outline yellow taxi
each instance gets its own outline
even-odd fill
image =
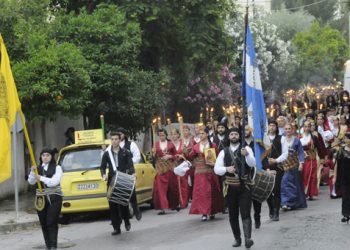
[[[111,143],[107,140],[104,142],[91,142],[71,145],[61,149],[58,158],[58,164],[63,168],[63,174],[61,182],[61,187],[64,195],[61,213],[63,216],[72,213],[98,211],[108,209],[107,192],[106,182],[102,180],[100,170],[101,159],[103,153],[102,146]],[[136,180],[136,191],[138,204],[149,202],[151,205],[152,199],[154,177],[156,173],[151,163],[148,162],[142,153],[142,158],[141,163],[135,164]]]

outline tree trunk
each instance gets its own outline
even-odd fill
[[[46,130],[45,128],[46,122],[47,121],[42,121],[40,125],[42,133],[42,143],[43,147],[47,146]]]

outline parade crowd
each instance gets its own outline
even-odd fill
[[[251,211],[253,206],[254,227],[259,230],[262,204],[266,199],[269,210],[270,220],[278,222],[280,210],[287,211],[307,208],[307,203],[318,197],[320,185],[329,185],[329,198],[342,198],[341,222],[348,223],[350,214],[350,114],[349,92],[345,91],[336,91],[329,89],[313,93],[313,89],[309,88],[304,91],[289,93],[285,101],[275,100],[268,105],[267,113],[268,117],[267,136],[263,143],[266,150],[260,160],[254,156],[254,147],[253,128],[247,124],[244,128],[238,105],[232,113],[227,112],[215,119],[211,116],[203,122],[192,125],[180,123],[179,129],[168,127],[166,129],[160,126],[155,130],[159,140],[154,141],[152,152],[152,161],[157,173],[154,182],[153,198],[154,208],[159,211],[158,215],[166,216],[168,210],[180,210],[189,206],[189,213],[200,216],[200,221],[214,220],[217,213],[227,213],[235,241],[233,247],[240,247],[244,236],[244,246],[249,249],[254,243],[252,239],[252,224]],[[136,144],[127,138],[127,129],[120,128],[110,133],[111,145],[102,153],[101,170],[102,177],[109,187],[117,170],[132,176],[135,172],[134,165],[139,162],[140,152]],[[55,162],[50,150],[44,149],[41,155],[41,165],[37,166],[40,175],[36,177],[32,170],[28,180],[31,185],[39,181],[49,189],[59,186],[62,170]],[[50,197],[56,197],[49,202],[48,208],[38,213],[43,226],[43,232],[46,244],[49,249],[57,248],[57,220],[48,224],[44,221],[54,217],[62,200],[60,193],[50,193]],[[109,201],[113,230],[112,235],[120,235],[122,222],[128,232],[131,228],[128,207]],[[135,191],[130,201],[138,220],[142,217],[141,212],[137,205]],[[257,181],[258,176],[272,177],[274,184]],[[260,194],[257,190],[257,185],[270,190],[268,194]],[[239,214],[242,222],[243,237],[241,236]],[[262,163],[262,169],[256,169],[258,160]]]

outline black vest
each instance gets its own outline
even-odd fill
[[[130,151],[131,143],[131,141],[127,140],[125,140],[125,143],[123,148],[128,150],[129,151]]]
[[[41,165],[37,167],[38,173],[41,177],[42,176],[49,178],[53,178],[51,177],[55,174],[56,170],[56,166],[57,166],[54,162],[50,162],[48,166],[48,168],[46,172],[43,167],[42,165],[41,167]],[[42,187],[46,187],[42,181],[41,183]],[[60,186],[59,184],[58,186]]]
[[[243,177],[244,176],[248,173],[249,167],[246,163],[245,157],[243,157],[243,162],[241,153],[242,145],[240,144],[237,150],[234,152],[233,153],[235,159],[236,160],[232,159],[230,151],[231,151],[230,147],[229,146],[224,148],[224,163],[226,167],[234,165],[236,168],[238,172],[239,177]],[[236,175],[226,172],[226,176],[234,177]]]
[[[222,140],[219,139],[218,135],[214,135],[213,140],[213,142],[217,145],[218,149],[219,152],[224,149],[224,148],[229,146],[229,141],[226,134],[225,136],[224,134],[224,139]]]
[[[120,148],[119,152],[118,153],[118,165],[117,170],[121,172],[129,174],[133,174],[135,172],[133,167],[132,158],[130,151],[129,151],[124,148]],[[107,185],[108,187],[112,179],[116,172],[114,171],[112,162],[110,161],[114,161],[114,159],[110,159],[108,151],[105,151],[104,156],[103,154],[101,166],[104,165],[104,172],[101,172],[102,175],[106,173],[107,166],[109,170],[108,175]],[[115,156],[115,152],[112,151],[112,154],[114,158]]]
[[[269,158],[273,158],[275,159],[279,157],[282,153],[282,152],[281,135],[276,135],[276,136],[272,142],[272,148],[271,152],[269,156]]]
[[[273,158],[275,159],[279,157],[282,153],[282,147],[281,140],[282,136],[280,135],[276,135],[273,141],[272,140],[271,151],[263,161],[262,160],[263,167],[266,171],[266,169],[270,169],[278,171],[281,171],[281,167],[280,169],[276,163],[274,166],[270,166],[268,163],[268,158]]]

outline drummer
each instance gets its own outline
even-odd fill
[[[111,144],[103,155],[100,169],[103,180],[107,181],[107,189],[111,184],[112,179],[116,174],[117,170],[121,172],[134,175],[135,171],[130,151],[120,147],[121,137],[119,133],[115,132],[111,132]],[[129,207],[120,205],[109,201],[110,212],[112,224],[114,230],[111,235],[117,235],[122,233],[120,227],[122,222],[122,218],[124,218],[125,230],[130,232],[131,226],[129,216]],[[108,177],[106,174],[106,170],[108,167]]]
[[[131,152],[132,158],[133,163],[136,164],[142,163],[142,159],[140,151],[137,145],[134,141],[129,140],[127,136],[127,130],[122,127],[120,127],[115,131],[120,134],[121,138],[120,147],[126,149]],[[133,192],[133,194],[130,199],[130,203],[133,209],[135,216],[137,220],[141,220],[142,216],[142,214],[137,202],[137,199],[136,192]]]
[[[229,135],[230,145],[220,152],[216,161],[214,169],[215,173],[221,176],[225,175],[225,183],[224,194],[226,197],[229,210],[229,218],[231,227],[235,240],[233,247],[238,247],[242,245],[239,221],[239,214],[240,212],[242,221],[245,240],[245,247],[249,249],[254,243],[251,238],[252,222],[250,213],[252,201],[251,192],[249,186],[252,182],[249,176],[256,164],[254,155],[252,149],[248,146],[242,147],[240,140],[240,130],[237,128],[231,128],[229,131]],[[244,156],[245,161],[243,166],[241,159]]]

